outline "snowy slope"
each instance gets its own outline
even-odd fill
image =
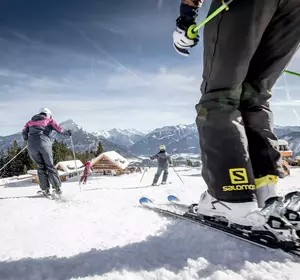
[[[63,183],[64,203],[34,196],[38,188],[27,179],[0,179],[0,224],[1,228],[0,251],[0,279],[13,280],[17,279],[50,280],[88,279],[123,280],[167,280],[171,279],[182,280],[198,279],[223,280],[267,280],[275,279],[295,280],[300,278],[300,264],[284,253],[269,251],[256,247],[194,224],[164,217],[140,207],[137,200],[142,196],[149,196],[161,202],[171,193],[180,196],[184,202],[197,202],[201,192],[205,189],[205,185],[197,169],[182,168],[177,170],[185,184],[183,185],[171,168],[169,180],[174,183],[161,187],[149,187],[156,169],[152,168],[140,183],[141,174],[124,175],[119,177],[92,177],[81,192],[74,180]],[[280,180],[280,191],[284,193],[296,189],[295,186],[299,185],[300,169],[293,169],[290,177]]]

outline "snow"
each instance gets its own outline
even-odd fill
[[[180,153],[176,154],[172,154],[172,158],[176,159],[177,158],[193,158],[198,159],[200,158],[200,154],[188,153]]]
[[[84,166],[83,168],[79,168],[84,165],[83,164],[80,160],[76,160],[76,165],[74,160],[69,160],[71,161],[62,161],[57,163],[55,167],[57,168],[59,165],[63,170],[64,171],[69,173],[72,172],[76,172],[76,167],[77,165],[77,169],[80,171],[84,170]]]
[[[28,169],[27,174],[32,175],[37,175],[37,170],[29,170]],[[69,173],[59,170],[58,171],[59,175],[66,175]]]
[[[0,252],[0,279],[9,280],[45,280],[119,280],[123,279],[134,280],[189,280],[194,279],[217,280],[294,280],[299,279],[300,265],[295,259],[280,251],[265,250],[209,229],[184,221],[164,217],[140,207],[138,201],[141,196],[148,196],[159,202],[164,202],[168,194],[178,195],[184,202],[190,203],[197,202],[205,186],[199,169],[183,167],[175,169],[184,181],[183,185],[171,167],[169,174],[169,180],[172,184],[156,187],[149,187],[157,168],[151,168],[140,183],[142,174],[136,173],[114,177],[93,175],[81,192],[74,177],[63,183],[63,201],[56,201],[35,197],[38,186],[27,179],[21,180],[6,178],[0,180],[0,223],[1,227]],[[280,180],[279,190],[282,194],[299,188],[300,169],[292,169],[292,175]]]

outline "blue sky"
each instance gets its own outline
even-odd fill
[[[196,115],[194,107],[200,97],[200,87],[202,71],[202,43],[193,49],[191,58],[180,57],[174,50],[172,44],[172,34],[179,9],[179,0],[30,0],[1,0],[0,8],[0,135],[7,135],[20,131],[28,119],[42,107],[49,107],[53,112],[55,119],[60,122],[70,118],[89,131],[115,128],[134,128],[146,131],[163,126],[183,123],[188,124],[194,122]],[[279,79],[274,89],[272,107],[274,111],[276,124],[296,125],[300,123],[300,79],[286,74],[288,88],[286,92],[283,77]],[[289,65],[288,69],[300,72],[300,54],[299,51]],[[209,4],[208,0],[201,10],[199,19],[205,17]]]

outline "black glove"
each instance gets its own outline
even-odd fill
[[[188,29],[192,26],[196,26],[196,21],[198,14],[198,9],[201,5],[198,7],[192,6],[182,3],[180,9],[180,16],[176,20],[176,28],[173,33],[173,45],[176,51],[180,54],[184,56],[189,56],[190,52],[189,53],[190,48],[196,46],[199,40],[198,32],[191,34],[190,33],[191,37],[188,36]]]

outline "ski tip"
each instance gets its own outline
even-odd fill
[[[169,200],[167,201],[173,202],[174,201],[179,202],[179,198],[177,198],[177,197],[173,195],[169,195],[167,199]]]
[[[143,197],[139,199],[139,203],[142,205],[145,204],[153,203],[150,199],[146,197]]]

